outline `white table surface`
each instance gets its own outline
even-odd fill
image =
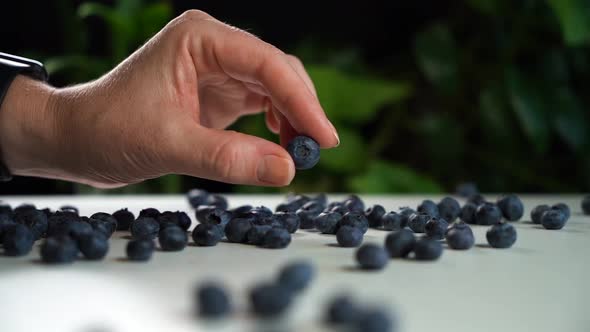
[[[518,232],[518,239],[513,248],[501,250],[486,247],[485,226],[473,226],[477,245],[469,251],[445,250],[440,260],[433,262],[418,262],[410,260],[392,260],[383,271],[366,272],[355,269],[354,249],[334,247],[335,237],[301,230],[296,233],[290,246],[282,251],[221,242],[217,247],[198,247],[190,245],[182,252],[156,252],[150,262],[132,263],[124,260],[126,239],[118,232],[112,236],[109,253],[104,261],[92,262],[81,260],[67,266],[50,266],[39,263],[39,241],[29,256],[17,258],[0,257],[0,332],[37,331],[325,331],[330,330],[319,323],[327,301],[333,295],[344,292],[354,295],[361,303],[384,306],[396,314],[401,332],[430,331],[444,332],[501,331],[590,331],[590,217],[581,215],[580,196],[522,196],[526,209],[524,221],[514,223]],[[311,287],[297,300],[287,316],[279,322],[259,323],[247,313],[246,290],[256,282],[274,277],[282,264],[300,258],[311,259],[319,272]],[[104,196],[0,197],[4,201],[14,205],[26,202],[55,209],[64,204],[77,206],[83,216],[99,211],[112,212],[125,206],[135,213],[148,206],[162,210],[184,210],[195,218],[183,195],[167,196]],[[228,321],[213,324],[197,320],[193,314],[193,289],[198,282],[212,279],[224,283],[231,292],[237,311]],[[528,222],[530,210],[537,204],[565,202],[572,208],[572,217],[562,231],[548,231]],[[424,198],[438,200],[440,196],[421,195],[417,196],[362,196],[367,204],[379,203],[392,210],[402,206],[414,207]],[[283,196],[260,196],[228,195],[231,207],[243,204],[274,206],[284,200]],[[364,241],[382,244],[387,231],[369,230]]]

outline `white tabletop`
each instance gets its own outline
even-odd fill
[[[580,196],[522,196],[526,209],[524,221],[514,223],[518,232],[518,240],[511,249],[493,249],[486,246],[485,226],[473,226],[477,245],[469,251],[445,250],[438,262],[418,262],[410,260],[392,260],[383,271],[366,272],[355,269],[354,249],[334,247],[335,237],[301,230],[296,233],[290,246],[282,251],[228,243],[206,248],[190,245],[182,252],[156,252],[150,262],[132,263],[124,260],[126,240],[123,233],[114,233],[109,253],[104,261],[92,262],[81,260],[67,266],[50,266],[39,263],[38,242],[29,256],[17,258],[0,257],[0,330],[4,332],[33,331],[259,331],[267,329],[293,331],[323,331],[328,329],[319,323],[327,301],[331,296],[344,291],[353,295],[362,303],[384,306],[397,315],[401,332],[433,331],[441,332],[504,331],[590,331],[590,217],[581,215]],[[246,296],[249,287],[259,281],[273,278],[282,264],[298,258],[310,259],[317,267],[318,275],[310,288],[300,297],[282,321],[262,325],[248,314]],[[159,196],[0,197],[12,205],[28,202],[55,209],[64,204],[76,205],[84,216],[100,211],[111,212],[125,206],[135,213],[143,208],[154,207],[162,210],[184,210],[195,218],[183,195]],[[193,314],[192,292],[198,282],[212,279],[225,283],[231,292],[238,312],[228,321],[214,324],[199,321]],[[573,215],[563,230],[549,231],[528,222],[530,210],[537,204],[564,202],[570,205]],[[392,210],[402,206],[414,207],[424,198],[440,199],[431,195],[414,196],[362,196],[367,204],[379,203]],[[275,206],[285,198],[281,196],[260,196],[228,195],[231,207],[243,204]],[[382,244],[387,232],[369,229],[364,241]]]

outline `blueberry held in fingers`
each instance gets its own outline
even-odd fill
[[[291,156],[294,162],[296,169],[302,170],[309,169],[313,167],[318,163],[320,156],[320,149],[319,145],[316,141],[309,137],[305,136],[297,136],[290,141],[287,145],[287,151]]]

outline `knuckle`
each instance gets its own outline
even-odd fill
[[[187,10],[180,15],[180,18],[184,21],[196,21],[205,19],[209,19],[213,18],[212,16],[203,11],[194,9],[190,9],[192,10]]]

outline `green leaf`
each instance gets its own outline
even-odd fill
[[[587,0],[548,0],[548,3],[555,13],[559,21],[566,43],[571,46],[577,46],[589,43],[590,41],[590,2]]]
[[[429,193],[437,193],[442,191],[441,186],[431,179],[426,176],[419,174],[413,170],[405,166],[381,161],[373,161],[366,172],[350,179],[349,184],[350,190],[355,192],[372,193],[410,192]]]
[[[320,164],[324,169],[338,173],[349,173],[358,171],[364,167],[366,163],[366,148],[362,138],[357,132],[346,128],[339,128],[340,145],[336,148],[321,151]]]
[[[507,70],[506,78],[509,91],[510,101],[513,109],[525,134],[539,153],[546,151],[549,143],[549,122],[547,118],[547,113],[545,109],[546,101],[546,97],[544,91],[537,85],[514,68]]]
[[[456,44],[450,31],[447,26],[443,25],[437,24],[418,34],[415,43],[415,53],[418,65],[420,69],[430,82],[435,85],[442,91],[446,93],[453,93],[457,91],[459,83],[458,74],[458,53]]]
[[[370,78],[367,76],[356,76],[348,75],[331,67],[323,66],[309,66],[307,69],[314,83],[321,103],[325,111],[330,119],[337,122],[347,122],[356,125],[363,124],[372,119],[382,105],[402,100],[408,97],[411,92],[411,87],[407,83],[381,80]]]

